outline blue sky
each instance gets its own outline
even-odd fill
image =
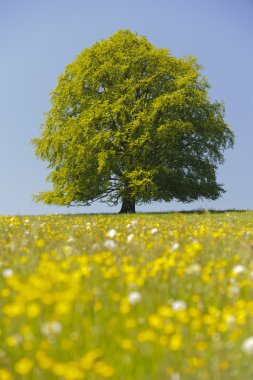
[[[45,181],[47,172],[45,163],[38,161],[34,155],[34,149],[28,142],[39,134],[39,127],[43,120],[43,113],[49,109],[49,93],[56,85],[58,75],[62,73],[66,65],[74,60],[75,56],[98,40],[105,39],[120,29],[128,29],[146,36],[155,46],[169,48],[172,54],[178,57],[190,54],[196,56],[204,68],[203,72],[212,86],[210,93],[212,99],[224,99],[226,107],[226,119],[235,133],[236,141],[234,150],[225,153],[226,163],[218,170],[218,181],[224,184],[227,193],[219,200],[208,202],[197,202],[186,205],[176,202],[168,203],[154,203],[137,207],[138,211],[162,211],[194,209],[201,207],[216,209],[253,209],[252,145],[253,141],[252,117],[253,105],[253,0],[102,0],[90,1],[82,0],[0,0],[0,126],[1,130],[0,149],[0,214],[29,214],[81,212],[117,212],[121,206],[110,208],[103,204],[95,204],[88,208],[62,208],[37,204],[32,201],[31,195],[50,187]]]

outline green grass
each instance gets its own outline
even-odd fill
[[[0,380],[59,379],[63,380],[100,379],[135,380],[226,380],[249,380],[253,378],[253,337],[253,309],[253,212],[143,214],[131,215],[57,215],[18,217],[0,217]]]

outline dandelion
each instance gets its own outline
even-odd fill
[[[177,301],[173,301],[171,307],[172,305],[172,309],[175,311],[185,310],[186,308],[187,307],[185,302],[181,300],[175,300]]]
[[[108,378],[113,376],[115,371],[114,372],[114,368],[101,361],[99,361],[95,364],[94,368],[94,372],[96,373],[103,378]]]
[[[244,272],[245,271],[245,267],[242,265],[237,265],[233,267],[232,270],[234,274],[238,275]]]
[[[116,245],[114,241],[110,239],[108,239],[104,242],[104,246],[109,249],[115,248]]]
[[[142,297],[141,298],[141,294],[137,291],[135,291],[131,292],[128,296],[128,300],[131,305],[134,305],[140,302]]]
[[[127,237],[127,242],[129,243],[133,240],[134,236],[134,234],[129,234]]]
[[[33,363],[30,359],[26,358],[22,358],[15,364],[14,368],[17,373],[21,375],[25,375],[29,373],[32,369],[33,365]]]
[[[66,245],[62,247],[63,252],[67,255],[67,256],[72,254],[73,252],[73,247],[68,245]]]
[[[156,234],[158,231],[158,229],[156,228],[152,228],[150,231],[151,234]]]
[[[240,293],[240,291],[239,287],[235,285],[231,285],[229,289],[231,293],[231,294],[236,295]]]
[[[182,336],[179,334],[175,334],[171,336],[169,343],[169,348],[173,351],[177,351],[181,348],[182,344]]]
[[[12,269],[11,268],[7,268],[3,270],[2,273],[2,274],[4,278],[8,278],[12,276],[14,273]]]
[[[41,332],[45,335],[56,334],[60,334],[62,330],[62,326],[60,322],[56,321],[52,321],[50,322],[45,322],[41,327]]]
[[[199,274],[201,271],[201,266],[197,263],[192,265],[191,265],[187,268],[186,272],[189,274]]]
[[[147,329],[141,332],[137,335],[137,340],[142,343],[147,342],[153,342],[157,340],[157,335],[154,331],[150,329]]]
[[[8,372],[10,371],[4,368],[3,368],[1,369],[0,370],[0,379],[3,380],[13,380],[13,378],[10,372]]]
[[[22,338],[20,334],[16,333],[6,338],[6,342],[8,345],[9,346],[17,346],[21,344],[22,342]]]
[[[253,353],[253,337],[248,337],[243,343],[241,347],[244,352],[250,355],[252,355]]]
[[[174,243],[171,247],[171,251],[174,251],[178,249],[179,248],[179,244],[178,243]]]
[[[38,316],[40,312],[41,308],[39,304],[34,302],[32,303],[27,306],[26,313],[29,318],[33,318]]]
[[[117,232],[115,229],[111,229],[107,232],[107,236],[112,239],[113,238],[116,236]]]
[[[229,326],[233,326],[236,320],[235,316],[233,315],[227,315],[226,320],[226,321]]]
[[[36,246],[39,247],[44,247],[45,246],[45,242],[44,239],[38,239],[36,242]]]

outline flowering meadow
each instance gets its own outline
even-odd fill
[[[242,380],[253,379],[253,212],[249,212],[144,214],[134,215],[53,215],[30,217],[0,217],[0,380],[80,380],[84,379],[149,380]]]

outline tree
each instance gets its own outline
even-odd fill
[[[224,121],[224,106],[222,102],[212,102],[208,96],[209,85],[205,77],[201,75],[201,67],[193,57],[179,59],[172,56],[167,49],[156,48],[144,37],[122,29],[107,40],[103,40],[82,51],[59,78],[56,89],[51,93],[51,108],[47,114],[41,130],[41,137],[33,139],[36,156],[50,163],[48,167],[51,171],[47,179],[54,185],[52,190],[40,193],[34,198],[47,204],[68,205],[89,205],[98,199],[114,206],[122,202],[121,212],[135,212],[135,204],[156,201],[170,201],[174,199],[184,202],[189,202],[200,198],[217,199],[224,191],[221,184],[216,183],[216,169],[224,160],[223,153],[225,149],[233,146],[233,134]]]

